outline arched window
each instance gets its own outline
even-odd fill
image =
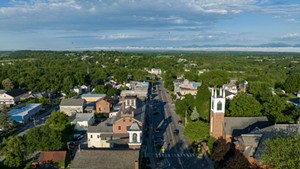
[[[220,100],[217,104],[217,110],[222,110],[222,102]]]
[[[137,142],[137,134],[135,133],[133,133],[133,137],[132,141],[135,142]]]

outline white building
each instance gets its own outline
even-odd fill
[[[76,114],[77,113],[83,113],[84,111],[85,106],[86,102],[84,99],[63,99],[60,104],[60,111],[65,113],[69,116],[72,116]]]
[[[157,75],[161,75],[162,72],[161,69],[152,68],[150,73],[153,74]]]
[[[78,113],[77,115],[76,113],[76,119],[70,123],[74,125],[75,125],[75,129],[81,131],[87,131],[88,127],[89,126],[93,124],[95,120],[94,118],[94,114],[92,113]]]

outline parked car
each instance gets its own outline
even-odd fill
[[[182,125],[182,121],[180,119],[178,122],[179,125]]]
[[[177,135],[179,134],[179,130],[178,129],[174,129],[174,134]]]

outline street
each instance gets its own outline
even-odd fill
[[[163,84],[160,80],[156,91],[152,92],[152,97],[150,97],[149,105],[147,110],[148,118],[147,118],[149,126],[148,137],[146,137],[147,141],[147,147],[146,156],[150,158],[151,164],[151,168],[170,168],[179,169],[177,168],[185,169],[196,168],[203,169],[210,168],[207,161],[203,158],[197,158],[198,154],[192,151],[192,148],[186,139],[183,135],[184,130],[184,126],[177,123],[180,119],[175,112],[175,105],[171,101],[167,94],[166,90],[163,85]]]

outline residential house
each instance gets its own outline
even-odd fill
[[[67,152],[65,151],[42,151],[40,154],[38,161],[38,162],[43,164],[48,163],[61,163],[65,168],[65,165],[63,164],[65,164]]]
[[[139,150],[125,149],[115,150],[117,149],[98,150],[88,149],[86,150],[78,150],[71,164],[71,169],[100,169],[98,168],[105,169],[139,169]]]
[[[16,122],[24,124],[28,123],[31,119],[32,121],[34,117],[38,112],[40,112],[42,109],[43,111],[42,104],[29,104],[27,105],[22,107],[14,108],[7,113],[9,114],[11,119]]]
[[[227,84],[223,85],[223,88],[228,91],[232,93],[237,94],[238,92],[238,88],[236,84],[238,80],[239,79],[232,78],[234,79],[230,79],[230,82]]]
[[[76,117],[71,123],[71,124],[75,125],[75,129],[79,131],[87,131],[89,125],[90,127],[95,121],[94,114],[90,113],[78,113],[77,112]]]
[[[190,81],[186,79],[182,81],[182,79],[178,79],[174,81],[173,80],[174,88],[174,93],[176,93],[177,98],[182,99],[186,94],[190,94],[194,96],[198,95],[197,94],[197,90],[199,86],[201,86],[202,83],[200,82],[190,82]]]
[[[1,94],[0,95],[0,105],[6,105],[8,106],[15,105],[20,101],[21,97],[27,93],[25,90],[21,89],[12,89],[11,91]]]
[[[80,87],[82,91],[82,93],[86,93],[90,92],[91,89],[89,85],[83,85]]]
[[[80,97],[83,99],[87,102],[96,102],[101,99],[105,97],[107,95],[105,94],[84,94]]]
[[[60,111],[65,113],[69,116],[72,116],[76,114],[77,113],[82,113],[84,112],[85,104],[86,106],[86,101],[83,99],[62,99],[61,103],[60,104]]]
[[[74,93],[74,92],[78,94],[79,95],[83,94],[82,93],[82,90],[80,86],[76,86],[70,89],[70,93]]]
[[[96,112],[99,113],[107,113],[111,112],[111,111],[113,107],[114,100],[110,97],[109,96],[105,96],[105,97],[97,101],[95,105],[96,105]]]
[[[160,75],[161,75],[162,72],[161,69],[152,68],[150,72],[151,74]]]

